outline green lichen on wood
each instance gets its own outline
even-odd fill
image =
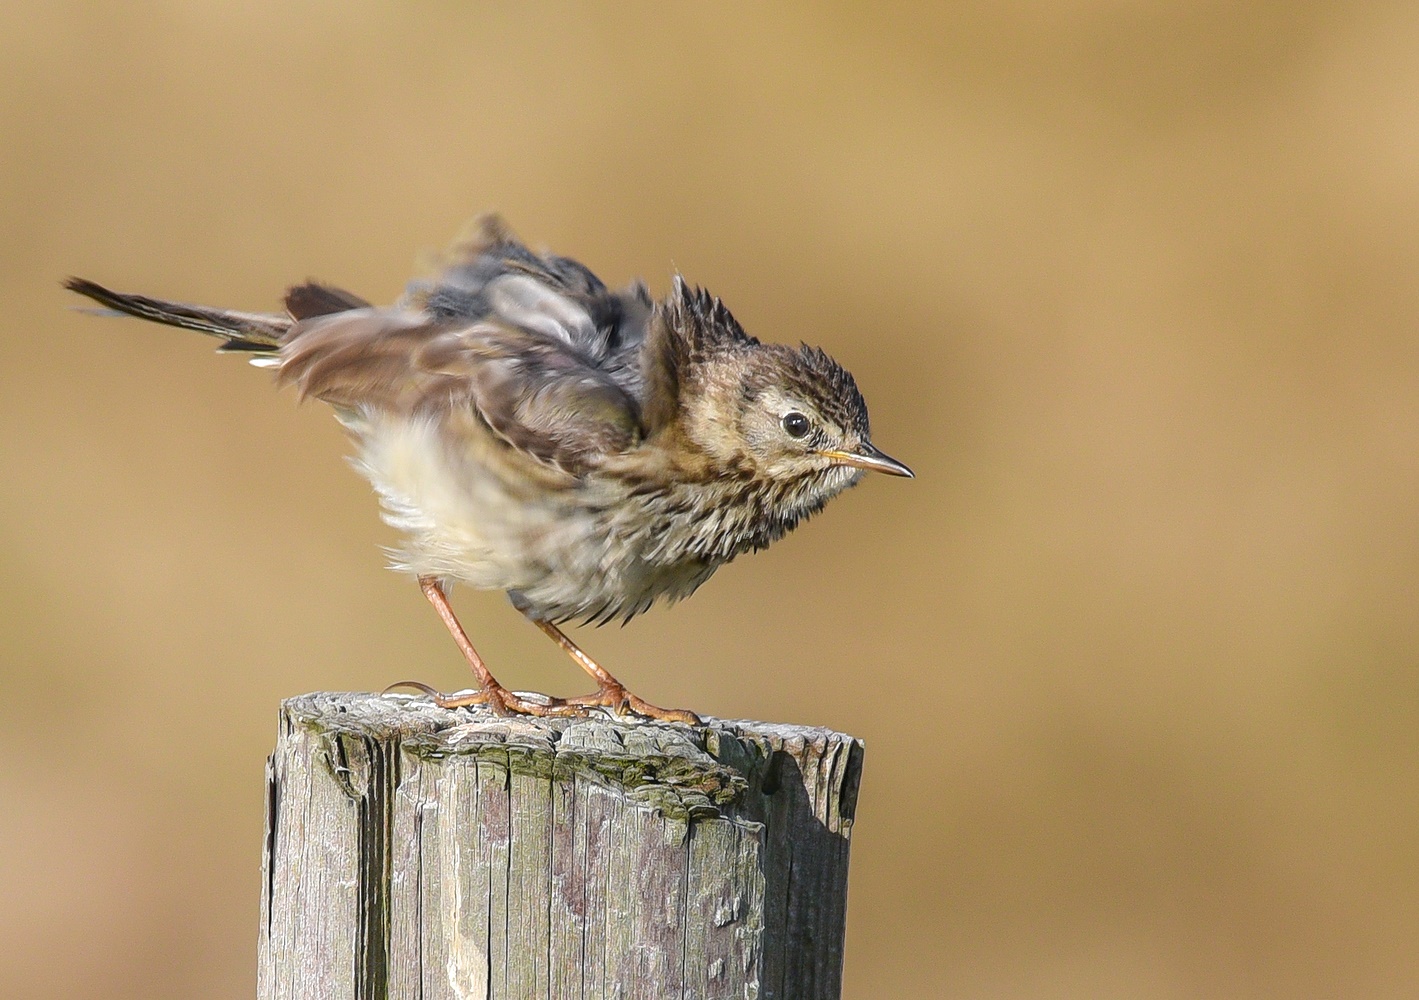
[[[720,816],[720,807],[735,803],[749,784],[744,777],[706,757],[700,762],[673,755],[635,756],[561,749],[544,745],[467,741],[454,747],[434,736],[418,736],[403,742],[403,750],[429,760],[472,759],[501,766],[513,774],[553,781],[589,780],[622,791],[633,800],[659,809],[670,817],[685,820]]]

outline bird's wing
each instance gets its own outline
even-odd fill
[[[433,277],[412,282],[401,304],[441,318],[472,321],[490,318],[567,343],[600,368],[623,369],[628,346],[643,337],[651,305],[642,286],[635,285],[624,291],[612,292],[591,270],[571,258],[529,250],[497,216],[485,216],[446,253]]]
[[[638,405],[628,393],[575,346],[558,337],[489,317],[474,321],[432,315],[425,310],[361,308],[305,320],[293,327],[282,347],[280,377],[305,394],[351,410],[369,409],[400,415],[452,419],[474,412],[511,448],[548,467],[577,476],[596,466],[602,457],[632,448],[642,438]]]
[[[672,385],[668,406],[649,398],[643,350],[653,309],[643,285],[612,293],[588,268],[569,258],[531,251],[497,218],[489,215],[447,253],[433,278],[413,283],[398,307],[377,310],[345,292],[311,284],[290,290],[287,308],[299,321],[283,344],[280,376],[307,394],[346,408],[371,407],[393,413],[445,414],[452,420],[473,413],[511,449],[550,469],[578,475],[596,466],[601,458],[632,449],[647,432],[644,413],[663,422],[674,405]],[[649,380],[664,390],[664,376]]]

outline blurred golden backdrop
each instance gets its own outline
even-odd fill
[[[333,419],[193,334],[76,314],[58,281],[73,272],[126,289],[241,308],[270,309],[287,283],[314,275],[383,302],[475,212],[499,209],[530,243],[576,256],[616,284],[643,275],[660,294],[675,267],[724,297],[753,334],[821,344],[854,371],[872,407],[876,441],[917,469],[916,482],[868,481],[772,550],[727,567],[687,605],[577,637],[647,699],[718,714],[830,725],[866,738],[868,754],[854,847],[846,978],[848,998],[1414,997],[1419,989],[1419,89],[1419,8],[1411,3],[995,2],[882,5],[17,3],[0,8],[0,535],[0,727],[0,980],[13,998],[229,998],[253,993],[264,760],[281,696],[317,689],[373,689],[407,675],[455,688],[467,670],[414,584],[380,568],[385,532]],[[458,591],[454,601],[494,669],[513,686],[573,693],[584,679],[499,596]],[[856,682],[859,668],[893,693],[885,699]]]

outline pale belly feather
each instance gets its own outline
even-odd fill
[[[675,599],[689,595],[718,565],[697,559],[660,559],[663,520],[609,481],[592,479],[557,489],[530,489],[492,462],[480,461],[473,448],[456,453],[434,421],[344,415],[343,420],[361,446],[352,464],[371,482],[381,499],[384,520],[405,535],[405,543],[390,551],[392,569],[514,593],[516,601],[537,616],[554,620],[638,613],[660,597]]]

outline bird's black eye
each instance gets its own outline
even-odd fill
[[[795,411],[789,413],[782,418],[782,425],[785,431],[793,438],[802,438],[810,431],[810,420],[803,414]]]

